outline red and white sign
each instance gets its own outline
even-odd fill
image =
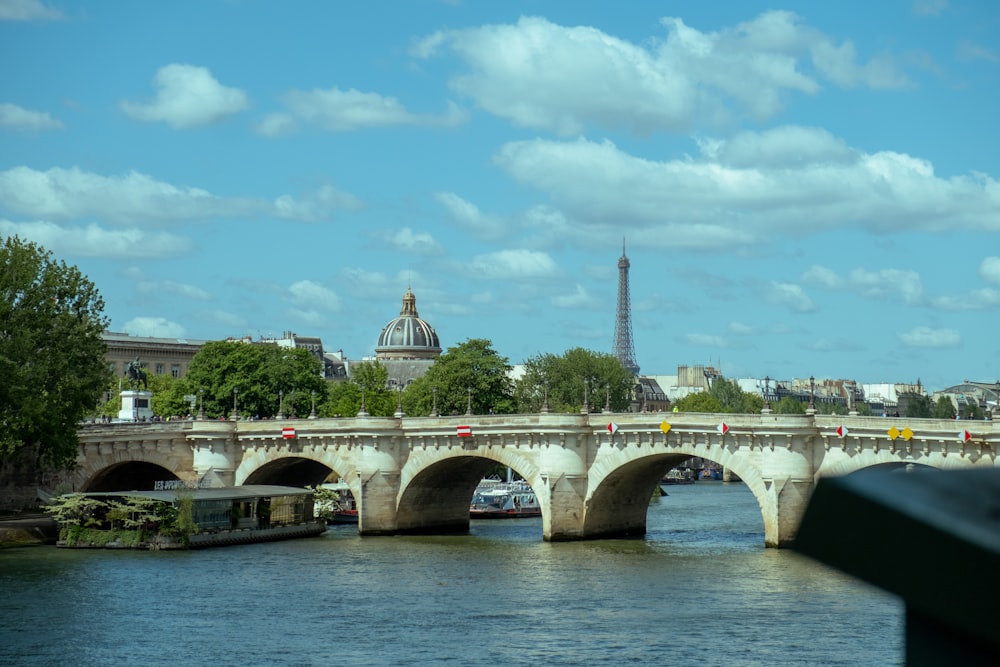
[[[618,431],[619,427],[616,423],[612,422],[608,424],[607,429],[612,435]]]
[[[836,432],[839,437],[845,437],[849,434],[849,430],[844,426],[843,427],[842,425],[837,428]]]
[[[286,439],[296,438],[296,433],[294,427],[282,427],[282,438]]]
[[[717,430],[720,434],[724,435],[729,432],[730,428],[724,421],[717,426]]]
[[[972,438],[971,434],[967,431],[963,431],[958,434],[958,438],[960,442],[967,442]]]
[[[465,425],[457,426],[457,437],[471,437],[472,433],[471,426]]]

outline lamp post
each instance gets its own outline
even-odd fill
[[[764,408],[762,412],[766,414],[771,412],[770,389],[770,380],[769,376],[765,376],[764,403]]]
[[[814,376],[810,376],[810,395],[809,410],[815,413],[815,380]]]
[[[472,411],[471,397],[472,393],[472,388],[467,386],[467,409],[466,416],[472,416],[473,412]]]
[[[308,419],[316,419],[317,417],[315,406],[315,390],[311,390],[311,409]]]
[[[283,401],[284,394],[283,390],[279,390],[279,410],[276,419],[280,420],[284,420],[285,418],[284,412]]]
[[[361,405],[358,413],[357,414],[358,417],[365,417],[369,415],[366,409],[366,394],[365,396],[366,385],[363,383],[361,383]]]
[[[198,420],[204,420],[205,418],[203,399],[204,389],[202,386],[199,390],[199,403]]]
[[[234,387],[233,392],[233,410],[231,419],[234,421],[238,421],[239,417],[238,408],[238,387]]]
[[[397,388],[398,399],[397,408],[395,415],[398,419],[406,415],[403,410],[402,399],[403,389],[401,383]]]
[[[440,416],[437,406],[437,395],[438,391],[436,386],[432,386],[432,398],[433,402],[432,407],[431,416],[436,417]]]
[[[589,403],[589,379],[585,377],[583,381],[584,385],[584,398],[583,405],[581,409],[581,414],[589,414],[590,410]]]
[[[610,402],[610,385],[606,385],[606,400],[604,408],[604,413],[611,413]]]
[[[544,382],[544,401],[541,410],[541,412],[546,414],[550,412],[549,400],[548,399],[549,383],[547,379]]]

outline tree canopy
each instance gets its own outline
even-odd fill
[[[0,457],[8,456],[27,447],[34,447],[40,464],[61,468],[72,463],[78,446],[77,427],[85,415],[92,414],[109,382],[111,372],[104,359],[105,349],[102,333],[108,326],[103,300],[93,283],[75,267],[54,259],[49,251],[17,237],[6,237],[0,244],[0,391]]]
[[[253,417],[274,417],[283,409],[285,416],[306,417],[311,411],[314,392],[317,405],[326,400],[328,387],[321,374],[323,364],[305,349],[281,347],[273,344],[257,344],[229,341],[213,341],[205,344],[194,357],[182,382],[177,383],[175,391],[190,395],[197,395],[203,403],[207,417],[231,416],[235,402],[239,415]]]
[[[540,411],[547,397],[549,408],[552,412],[578,412],[582,409],[585,392],[591,410],[601,410],[608,402],[612,411],[620,412],[627,411],[630,406],[635,379],[614,355],[590,351],[579,347],[565,351],[564,355],[543,354],[530,358],[524,364],[524,374],[516,384],[514,395],[519,413],[535,413]]]
[[[493,349],[490,341],[483,339],[470,339],[445,351],[428,369],[426,374],[411,383],[407,388],[403,398],[406,413],[416,415],[430,415],[435,399],[439,414],[465,414],[470,404],[473,414],[502,413],[514,413],[513,384],[509,374],[512,369],[507,357],[503,357]]]

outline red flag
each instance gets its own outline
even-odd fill
[[[470,437],[472,434],[471,430],[471,426],[465,425],[457,426],[457,433],[458,437]]]
[[[286,439],[296,438],[296,433],[294,427],[282,427],[282,438]]]

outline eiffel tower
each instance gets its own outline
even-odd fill
[[[624,368],[634,375],[638,375],[639,367],[636,361],[632,333],[629,281],[629,273],[630,263],[625,252],[625,241],[623,237],[623,253],[618,262],[619,275],[617,308],[614,341],[614,353]]]

